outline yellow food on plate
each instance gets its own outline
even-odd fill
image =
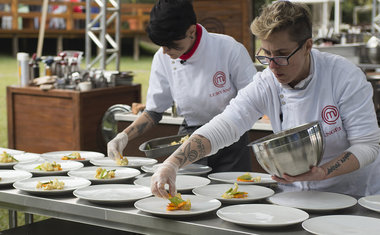
[[[170,146],[171,145],[175,145],[184,143],[189,137],[189,135],[187,135],[183,137],[179,140],[181,141],[175,141],[171,142]]]
[[[40,182],[39,180],[36,186],[37,189],[50,190],[59,189],[63,189],[65,183],[63,181],[59,181],[59,180],[55,178],[56,179],[45,182]]]
[[[47,162],[41,164],[34,168],[42,171],[60,171],[62,170],[61,165],[57,163],[54,161],[53,163]]]
[[[191,204],[190,200],[183,200],[180,193],[177,193],[173,198],[170,194],[169,197],[170,204],[169,202],[166,209],[169,211],[178,210],[190,210],[191,208]]]
[[[10,154],[5,151],[2,151],[4,152],[0,154],[0,161],[1,163],[5,163],[18,162],[18,160],[16,159]]]
[[[121,158],[117,159],[116,160],[116,164],[122,166],[127,166],[129,163],[128,159],[126,158],[128,157],[123,157],[119,152],[119,157]]]
[[[64,156],[60,159],[62,160],[85,160],[85,158],[82,158],[79,152],[74,152],[66,156]]]
[[[231,187],[230,189],[225,192],[222,196],[222,198],[228,199],[237,198],[245,198],[249,195],[248,194],[247,192],[239,192],[238,189],[238,184],[236,183],[234,183],[234,188]]]
[[[95,178],[98,179],[110,179],[115,177],[115,171],[117,170],[105,170],[107,169],[101,168],[100,167],[96,169],[96,173]]]
[[[242,175],[237,178],[237,181],[244,182],[261,182],[261,176],[253,177],[252,176],[250,173],[246,173]]]

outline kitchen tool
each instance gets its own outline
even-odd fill
[[[183,134],[181,135],[175,135],[166,137],[156,138],[143,143],[139,146],[139,150],[145,153],[146,156],[152,158],[157,158],[165,156],[168,156],[176,150],[180,145],[181,144],[176,144],[172,145],[171,143],[175,141],[175,142],[179,142],[182,138],[186,136],[188,134]]]
[[[380,62],[380,39],[375,36],[372,36],[368,41],[366,45],[366,48],[369,61],[373,64],[379,64]]]
[[[360,205],[368,209],[373,211],[380,212],[380,195],[369,195],[371,196],[366,196],[359,199],[358,202]]]
[[[324,142],[323,131],[318,121],[308,123],[303,125],[264,137],[249,144],[252,148],[257,160],[263,169],[272,175],[275,175],[281,177],[285,173],[292,176],[298,175],[309,171],[312,166],[317,166],[320,162],[324,152]]]

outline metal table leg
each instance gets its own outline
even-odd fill
[[[33,214],[25,213],[24,212],[25,216],[25,224],[32,224],[34,221]]]
[[[10,229],[13,228],[17,227],[17,211],[15,210],[8,210],[9,216],[9,227]]]

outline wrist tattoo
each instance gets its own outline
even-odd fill
[[[202,143],[201,139],[197,138],[196,138],[186,143],[186,145],[182,147],[175,158],[179,161],[180,165],[180,168],[188,161],[192,163],[200,159],[206,155],[205,147]]]
[[[352,154],[353,153],[347,152],[343,155],[343,157],[338,160],[337,161],[336,163],[331,166],[327,168],[327,175],[328,175],[335,171],[339,168],[340,168],[342,164],[348,160],[349,160],[349,159]]]

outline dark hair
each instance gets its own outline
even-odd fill
[[[196,16],[192,4],[192,0],[158,0],[152,9],[150,15],[150,21],[148,26],[146,30],[150,39],[156,44],[160,46],[164,46],[171,47],[175,46],[173,41],[178,40],[184,39],[186,36],[186,32],[190,26],[196,24]]]

